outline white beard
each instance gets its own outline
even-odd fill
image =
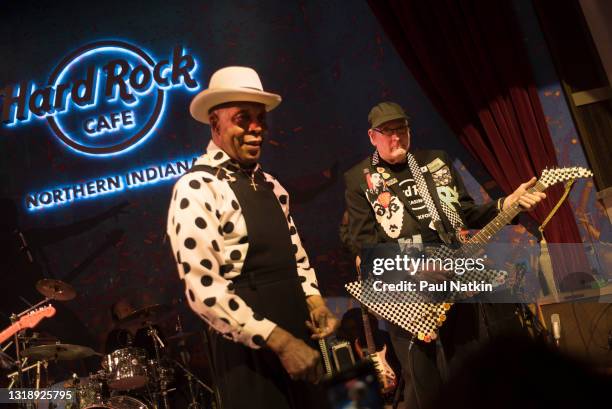
[[[407,150],[401,147],[397,147],[399,148],[393,150],[391,154],[394,160],[393,164],[394,163],[399,163],[405,161],[406,156],[407,154]]]

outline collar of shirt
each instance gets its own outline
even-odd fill
[[[210,141],[206,150],[206,154],[199,158],[196,163],[210,166],[216,168],[223,168],[230,174],[239,170],[240,168],[239,164],[234,160],[211,140]],[[261,169],[259,162],[254,169],[254,173]]]

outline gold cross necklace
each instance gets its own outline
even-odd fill
[[[244,174],[249,177],[250,181],[250,184],[254,191],[257,191],[257,186],[258,186],[255,181],[255,173],[254,169],[251,171],[250,172],[240,168],[240,171]]]

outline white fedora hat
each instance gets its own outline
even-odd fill
[[[195,96],[190,105],[190,112],[193,118],[208,125],[209,121],[209,110],[218,105],[229,102],[254,102],[264,104],[266,108],[266,111],[270,111],[278,106],[281,101],[280,95],[264,92],[261,81],[256,71],[249,67],[233,66],[220,69],[213,74],[210,79],[209,88],[201,92]]]

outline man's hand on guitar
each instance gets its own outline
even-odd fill
[[[522,210],[531,211],[536,207],[539,202],[546,198],[546,194],[542,192],[537,192],[529,193],[527,190],[536,184],[537,179],[535,177],[522,184],[511,194],[504,199],[503,204],[503,210],[506,210],[511,207],[514,203],[518,202]]]
[[[310,321],[305,322],[306,326],[313,332],[312,339],[320,339],[328,336],[334,333],[341,323],[339,321],[335,316],[327,307],[322,297],[317,295],[314,295],[307,298],[307,303],[310,313]]]
[[[320,353],[309,346],[303,341],[295,337],[288,332],[277,326],[271,333],[266,342],[268,347],[277,355],[281,363],[289,375],[292,380],[304,380],[314,383],[318,382],[323,373]]]

